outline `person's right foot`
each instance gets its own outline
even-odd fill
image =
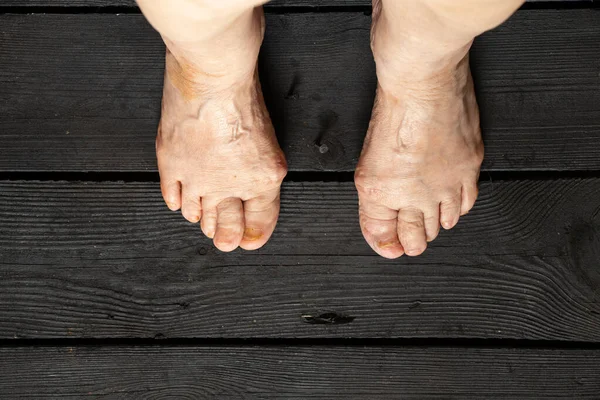
[[[285,159],[279,146],[264,102],[256,69],[256,60],[240,59],[238,65],[247,65],[246,72],[241,68],[230,76],[224,68],[223,76],[205,73],[180,53],[177,57],[167,51],[162,113],[156,144],[162,194],[169,208],[174,211],[180,209],[184,217],[192,223],[200,222],[203,233],[213,240],[216,247],[223,251],[232,251],[239,246],[247,250],[257,249],[265,244],[273,232],[278,217],[280,185],[287,171]]]

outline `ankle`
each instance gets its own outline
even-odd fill
[[[469,76],[469,61],[468,52],[470,45],[452,51],[436,53],[430,52],[424,52],[409,45],[402,47],[402,42],[392,46],[378,46],[375,41],[373,45],[373,53],[376,64],[376,71],[379,85],[386,91],[390,93],[396,93],[401,92],[407,94],[414,92],[424,95],[432,94],[457,87],[461,87],[467,84]]]
[[[459,59],[441,60],[437,65],[415,60],[400,61],[396,62],[376,61],[376,68],[379,90],[398,99],[423,100],[429,102],[436,101],[439,97],[446,98],[449,93],[462,93],[471,81],[468,52]]]
[[[394,91],[396,87],[400,88],[404,91],[413,87],[421,91],[429,87],[433,89],[455,82],[457,78],[457,71],[468,70],[468,53],[473,40],[445,38],[438,39],[435,35],[423,34],[423,29],[415,28],[410,22],[411,17],[407,16],[402,24],[397,21],[390,20],[383,9],[378,15],[374,15],[371,33],[371,46],[377,69],[377,74],[380,85],[389,91]],[[459,72],[459,78],[464,74]]]
[[[251,80],[255,74],[258,55],[264,35],[264,16],[260,7],[246,12],[231,22],[226,29],[212,37],[194,42],[188,41],[176,41],[163,37],[168,50],[166,62],[169,74],[175,74],[187,82],[194,85],[204,85],[208,87],[224,88]]]
[[[174,86],[184,93],[193,93],[194,95],[185,97],[195,97],[211,95],[218,95],[222,93],[230,93],[233,88],[241,88],[253,86],[257,80],[257,65],[256,60],[240,63],[234,68],[222,68],[218,70],[210,68],[206,68],[206,64],[193,59],[188,58],[179,53],[177,57],[168,48],[165,61],[166,75],[166,79]]]

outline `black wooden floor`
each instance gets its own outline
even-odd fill
[[[507,23],[478,39],[471,54],[487,148],[479,202],[451,233],[443,232],[422,257],[388,261],[372,253],[360,234],[352,176],[370,114],[376,77],[368,43],[370,18],[368,0],[277,0],[267,7],[268,30],[260,60],[265,95],[291,170],[283,187],[281,218],[272,241],[258,252],[218,253],[196,227],[166,209],[160,197],[153,140],[159,115],[164,47],[130,0],[0,0],[0,398],[194,399],[199,398],[373,399],[524,398],[600,399],[600,9],[595,1],[529,2]]]

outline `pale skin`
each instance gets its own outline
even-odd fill
[[[374,0],[371,45],[377,68],[378,87],[371,121],[355,176],[359,199],[359,220],[364,237],[374,251],[387,258],[421,255],[442,227],[450,230],[473,206],[477,197],[477,182],[483,155],[478,109],[468,62],[468,50],[476,36],[502,23],[522,4],[523,0]],[[257,76],[257,57],[264,33],[263,0],[138,0],[140,8],[165,41],[167,48],[162,114],[156,143],[162,194],[170,210],[179,210],[188,221],[200,224],[203,231],[221,251],[231,251],[239,247],[250,251],[262,247],[272,235],[279,213],[279,192],[287,167],[265,106]]]

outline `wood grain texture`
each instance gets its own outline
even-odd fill
[[[0,5],[0,9],[5,6],[20,7],[118,7],[137,7],[135,0],[3,0]],[[371,6],[371,0],[272,0],[265,4],[266,8],[289,7],[313,7],[317,8],[330,7],[343,7],[362,6],[366,7]],[[559,2],[571,3],[575,2],[592,4],[595,0],[525,0],[528,2],[546,2],[561,3]]]
[[[216,251],[198,229],[164,207],[157,183],[2,182],[0,190],[0,338],[131,337],[209,337],[213,338],[286,337],[394,337],[499,338],[600,341],[600,222],[600,179],[581,180],[515,181],[484,183],[474,212],[463,218],[455,230],[442,233],[422,257],[386,260],[374,254],[362,238],[357,220],[355,189],[351,183],[286,183],[282,192],[282,215],[273,239],[261,251],[226,254]]]
[[[0,142],[0,171],[155,171],[154,137],[159,116],[163,66],[163,44],[140,15],[0,15]],[[521,11],[505,24],[477,40],[472,55],[487,152],[483,170],[596,170],[600,168],[600,60],[600,12],[581,10],[539,10]],[[358,158],[367,126],[376,82],[368,41],[370,17],[359,13],[268,14],[268,30],[260,61],[266,98],[291,170],[352,170]],[[322,155],[315,144],[326,144],[329,150]]]
[[[557,350],[441,347],[437,348],[316,346],[312,347],[289,346],[283,347],[121,347],[33,347],[0,348],[0,394],[1,398],[121,399],[350,399],[597,399],[600,391],[600,350]]]

